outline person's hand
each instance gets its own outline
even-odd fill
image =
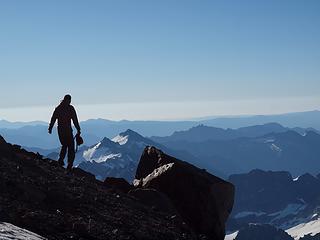
[[[49,134],[52,134],[52,129],[49,128],[48,131]]]

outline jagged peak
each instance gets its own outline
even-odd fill
[[[143,136],[136,132],[130,129],[125,130],[127,131],[121,133],[113,138],[112,141],[121,144],[119,145],[123,145],[125,144],[129,141],[144,141],[146,140]]]
[[[98,146],[96,147],[104,147],[115,146],[116,144],[115,142],[106,137],[105,137],[97,144]]]

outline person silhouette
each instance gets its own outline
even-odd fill
[[[71,119],[77,131],[80,136],[81,130],[75,109],[71,104],[71,95],[66,94],[60,104],[56,107],[52,115],[48,130],[48,133],[51,134],[52,133],[52,129],[57,119],[58,121],[58,134],[61,145],[62,145],[58,161],[59,165],[64,166],[64,159],[68,150],[68,161],[67,170],[69,171],[72,169],[75,156],[75,147]]]

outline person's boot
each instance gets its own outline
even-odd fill
[[[62,167],[65,165],[63,160],[59,159],[58,161],[58,165]]]
[[[66,171],[68,172],[66,173],[71,173],[73,165],[72,167],[72,164],[68,164],[67,167]]]

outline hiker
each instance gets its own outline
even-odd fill
[[[76,112],[74,108],[71,104],[71,95],[65,95],[63,100],[61,102],[55,109],[51,118],[50,125],[49,123],[48,133],[50,134],[52,133],[52,129],[57,119],[58,119],[58,134],[61,145],[62,145],[58,161],[59,165],[64,166],[64,160],[67,150],[68,152],[68,161],[67,170],[69,171],[72,169],[75,156],[75,147],[72,127],[71,120],[72,120],[74,125],[77,130],[77,136],[80,136],[81,131]]]

